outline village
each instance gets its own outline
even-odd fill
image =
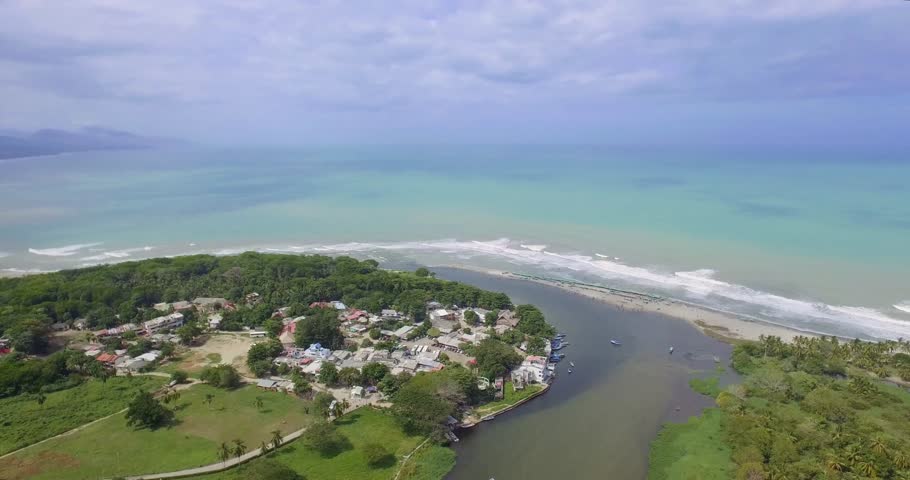
[[[239,333],[220,330],[224,316],[241,308],[250,308],[261,301],[257,293],[246,294],[240,306],[224,298],[201,297],[192,300],[155,304],[154,309],[162,315],[141,323],[130,323],[89,333],[86,337],[91,340],[82,347],[86,355],[91,356],[120,375],[154,374],[158,371],[168,372],[175,350],[212,355],[206,348],[214,343],[228,344],[244,354],[227,359],[216,353],[214,364],[232,364],[238,368],[245,381],[266,390],[295,393],[295,378],[305,378],[316,390],[331,393],[336,400],[351,408],[367,405],[388,406],[389,401],[376,385],[357,384],[342,388],[320,382],[320,374],[329,363],[337,370],[353,369],[359,372],[367,365],[377,363],[385,366],[392,375],[439,371],[454,363],[476,370],[476,359],[469,354],[472,348],[493,335],[507,335],[519,325],[519,315],[513,310],[493,311],[474,307],[462,308],[433,301],[427,302],[424,320],[415,322],[411,316],[392,309],[371,312],[349,307],[339,300],[310,303],[309,309],[325,309],[335,312],[344,341],[343,348],[330,349],[320,343],[297,345],[296,329],[307,315],[290,316],[290,307],[277,308],[270,317],[282,323],[278,335],[263,329],[244,327]],[[532,387],[535,395],[546,390],[555,376],[556,365],[565,355],[555,352],[566,345],[562,334],[531,349],[526,341],[513,347],[524,359],[507,374],[493,378],[478,376],[477,389],[490,392],[494,402],[502,402],[508,385],[516,392]],[[276,342],[281,344],[281,353],[272,359],[273,367],[268,375],[257,377],[245,367],[245,351],[260,342]],[[478,412],[464,411],[462,426],[469,426],[494,417],[497,411]],[[71,327],[76,330],[84,328],[84,323],[77,320]],[[202,338],[201,344],[187,341],[187,336]],[[118,342],[119,348],[105,348],[111,341]],[[188,327],[187,317],[194,318],[194,323]]]

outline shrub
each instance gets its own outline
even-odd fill
[[[375,468],[383,468],[392,466],[395,462],[395,458],[383,445],[376,443],[369,443],[363,446],[363,454],[366,461],[369,466]]]

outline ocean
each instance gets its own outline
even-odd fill
[[[703,149],[564,146],[375,146],[357,147],[202,149],[175,151],[106,151],[6,160],[0,166],[0,271],[9,275],[152,257],[198,253],[228,254],[246,251],[347,254],[394,264],[462,265],[595,283],[676,298],[807,331],[868,339],[910,337],[910,155],[905,152],[812,149],[728,148]]]

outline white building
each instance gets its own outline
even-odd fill
[[[533,383],[546,383],[550,377],[550,372],[547,368],[547,358],[538,356],[528,356],[519,367],[512,371],[512,376],[513,382],[526,384]]]
[[[146,333],[150,335],[162,330],[175,328],[184,324],[184,314],[177,312],[164,316],[158,317],[148,321],[143,324]]]

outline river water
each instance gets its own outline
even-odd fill
[[[439,278],[461,281],[489,290],[506,292],[515,302],[536,304],[558,330],[568,334],[567,358],[558,366],[558,377],[548,392],[511,412],[459,433],[461,441],[455,445],[457,464],[446,480],[573,479],[646,479],[649,444],[665,421],[681,422],[713,403],[689,389],[688,380],[694,376],[712,374],[716,366],[713,357],[718,356],[724,366],[728,363],[731,347],[704,335],[686,322],[655,314],[628,312],[563,290],[526,281],[501,278],[460,270],[436,268]],[[571,375],[566,372],[570,360],[577,364]],[[620,348],[609,344],[611,337],[622,341]],[[675,346],[675,353],[670,355],[667,348]]]

